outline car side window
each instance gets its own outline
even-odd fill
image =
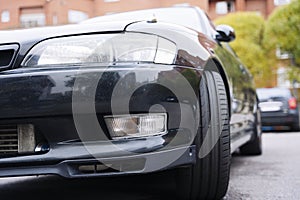
[[[238,56],[234,50],[228,43],[224,43],[223,46],[231,53],[236,57],[238,57]]]

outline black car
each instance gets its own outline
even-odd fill
[[[258,155],[262,153],[261,142],[260,117],[256,92],[251,75],[236,56],[227,43],[235,39],[234,29],[226,25],[214,26],[205,13],[197,7],[173,7],[113,15],[93,19],[80,24],[0,32],[0,111],[0,176],[12,176],[50,174],[55,174],[68,178],[111,176],[156,172],[172,169],[176,171],[179,196],[185,199],[220,199],[225,195],[228,186],[231,154],[238,149],[244,154]],[[138,15],[146,16],[146,13],[152,13],[149,19],[139,19]]]
[[[290,130],[297,131],[299,130],[299,109],[297,99],[292,93],[290,89],[286,88],[274,87],[276,88],[257,88],[257,93],[259,100],[259,106],[261,111],[261,115],[262,129],[266,131],[281,129],[288,127]]]

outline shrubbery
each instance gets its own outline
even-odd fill
[[[289,77],[291,81],[296,80],[300,83],[300,0],[293,0],[290,4],[283,6],[277,7],[265,22],[263,17],[254,12],[239,12],[226,15],[215,20],[215,24],[227,24],[231,26],[235,29],[237,38],[231,45],[241,60],[248,68],[253,75],[255,82],[258,87],[272,86],[276,75],[276,69],[277,71],[279,61],[276,56],[276,49],[278,48],[283,52],[289,53],[291,57],[290,60],[285,61],[285,65],[287,64],[289,68]]]

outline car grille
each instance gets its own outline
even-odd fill
[[[0,154],[13,153],[18,153],[18,133],[17,126],[15,125],[0,125]]]

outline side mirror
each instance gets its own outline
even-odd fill
[[[216,36],[216,40],[217,40],[221,42],[230,42],[234,40],[235,38],[235,33],[234,29],[230,26],[226,25],[218,25],[216,28],[216,30],[218,34]]]

